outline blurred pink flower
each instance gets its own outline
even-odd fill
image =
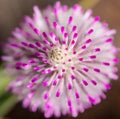
[[[105,22],[100,22],[100,17],[92,17],[92,12],[90,9],[83,13],[83,9],[79,5],[75,5],[70,9],[65,5],[61,5],[59,1],[53,7],[49,6],[44,10],[40,10],[36,5],[34,8],[34,13],[32,18],[28,16],[25,17],[25,21],[21,24],[21,28],[16,28],[13,32],[13,37],[9,38],[9,42],[6,46],[5,50],[7,55],[2,58],[8,62],[7,67],[9,70],[9,72],[15,75],[16,79],[9,84],[8,90],[12,91],[14,94],[18,94],[20,100],[23,100],[23,107],[28,107],[29,106],[32,111],[36,111],[37,109],[41,109],[44,113],[46,117],[50,117],[54,114],[58,118],[61,114],[64,115],[69,114],[76,118],[79,112],[84,112],[85,109],[91,107],[92,104],[95,105],[99,103],[105,96],[104,92],[110,88],[110,83],[111,78],[116,80],[119,77],[115,74],[117,71],[115,64],[119,61],[116,57],[117,49],[113,44],[113,35],[117,32],[114,30],[110,30]]]

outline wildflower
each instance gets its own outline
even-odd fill
[[[23,107],[28,107],[29,106],[32,111],[36,111],[37,109],[41,109],[44,113],[46,117],[50,117],[54,114],[58,118],[61,114],[64,115],[69,114],[76,118],[79,112],[84,112],[85,109],[97,104],[101,101],[101,99],[106,97],[104,93],[105,91],[110,89],[110,80],[112,79],[116,80],[118,78],[116,74],[117,69],[115,65],[118,60],[116,57],[117,49],[113,44],[113,36],[116,32],[114,29],[110,30],[105,22],[100,22],[100,17],[92,17],[92,12],[90,9],[83,13],[83,9],[79,5],[75,5],[69,9],[66,5],[62,5],[58,1],[53,7],[49,6],[44,10],[40,10],[37,6],[34,6],[34,13],[32,18],[28,16],[25,17],[25,21],[21,24],[21,28],[16,28],[13,32],[13,37],[9,38],[9,42],[6,46],[6,50],[7,56],[2,57],[5,61],[7,59],[9,72],[13,74],[17,78],[9,84],[8,90],[12,91],[15,94],[19,95],[19,99],[23,101]]]

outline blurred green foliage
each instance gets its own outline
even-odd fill
[[[85,9],[93,8],[100,0],[80,0],[79,4]]]
[[[4,116],[7,112],[8,114],[8,110],[9,112],[10,110],[14,105],[16,103],[15,98],[16,97],[6,91],[6,88],[11,80],[11,77],[10,79],[7,75],[6,77],[6,72],[4,70],[0,69],[0,117]]]

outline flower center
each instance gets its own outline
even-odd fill
[[[56,48],[52,48],[50,52],[50,56],[48,57],[50,57],[50,61],[53,63],[63,63],[65,59],[65,50],[64,50],[60,47],[54,47]]]

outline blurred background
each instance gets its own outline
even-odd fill
[[[31,15],[32,13],[32,9],[33,5],[37,5],[41,8],[43,8],[49,4],[53,4],[57,1],[55,0],[0,0],[0,42],[6,42],[7,37],[9,37],[11,33],[11,32],[15,27],[19,25],[19,23],[23,18],[24,15]],[[110,90],[107,94],[107,99],[102,101],[99,105],[95,106],[93,106],[93,108],[86,110],[83,114],[79,114],[79,116],[75,119],[120,119],[120,80],[116,81],[113,81],[112,84],[112,90]],[[120,0],[99,0],[99,2],[93,7],[92,5],[92,8],[94,12],[94,16],[100,16],[102,21],[104,21],[104,20],[108,23],[110,28],[114,28],[117,29],[117,33],[115,37],[115,42],[114,42],[117,47],[120,47]],[[21,103],[17,103],[5,116],[5,119],[44,119],[44,118],[43,114],[39,112],[33,113],[31,112],[27,109],[23,109],[21,105]],[[78,0],[61,0],[62,3],[71,6],[75,3],[77,3],[80,1]],[[74,118],[67,116],[64,116],[59,119],[72,119]],[[80,0],[83,1],[87,1],[91,3],[92,0]],[[2,49],[0,45],[0,54],[2,54]],[[118,63],[119,71],[120,71],[120,66]],[[120,54],[118,54],[119,59],[120,58]],[[54,119],[54,117],[50,118],[53,119]],[[119,73],[119,77],[120,76],[120,72]]]

